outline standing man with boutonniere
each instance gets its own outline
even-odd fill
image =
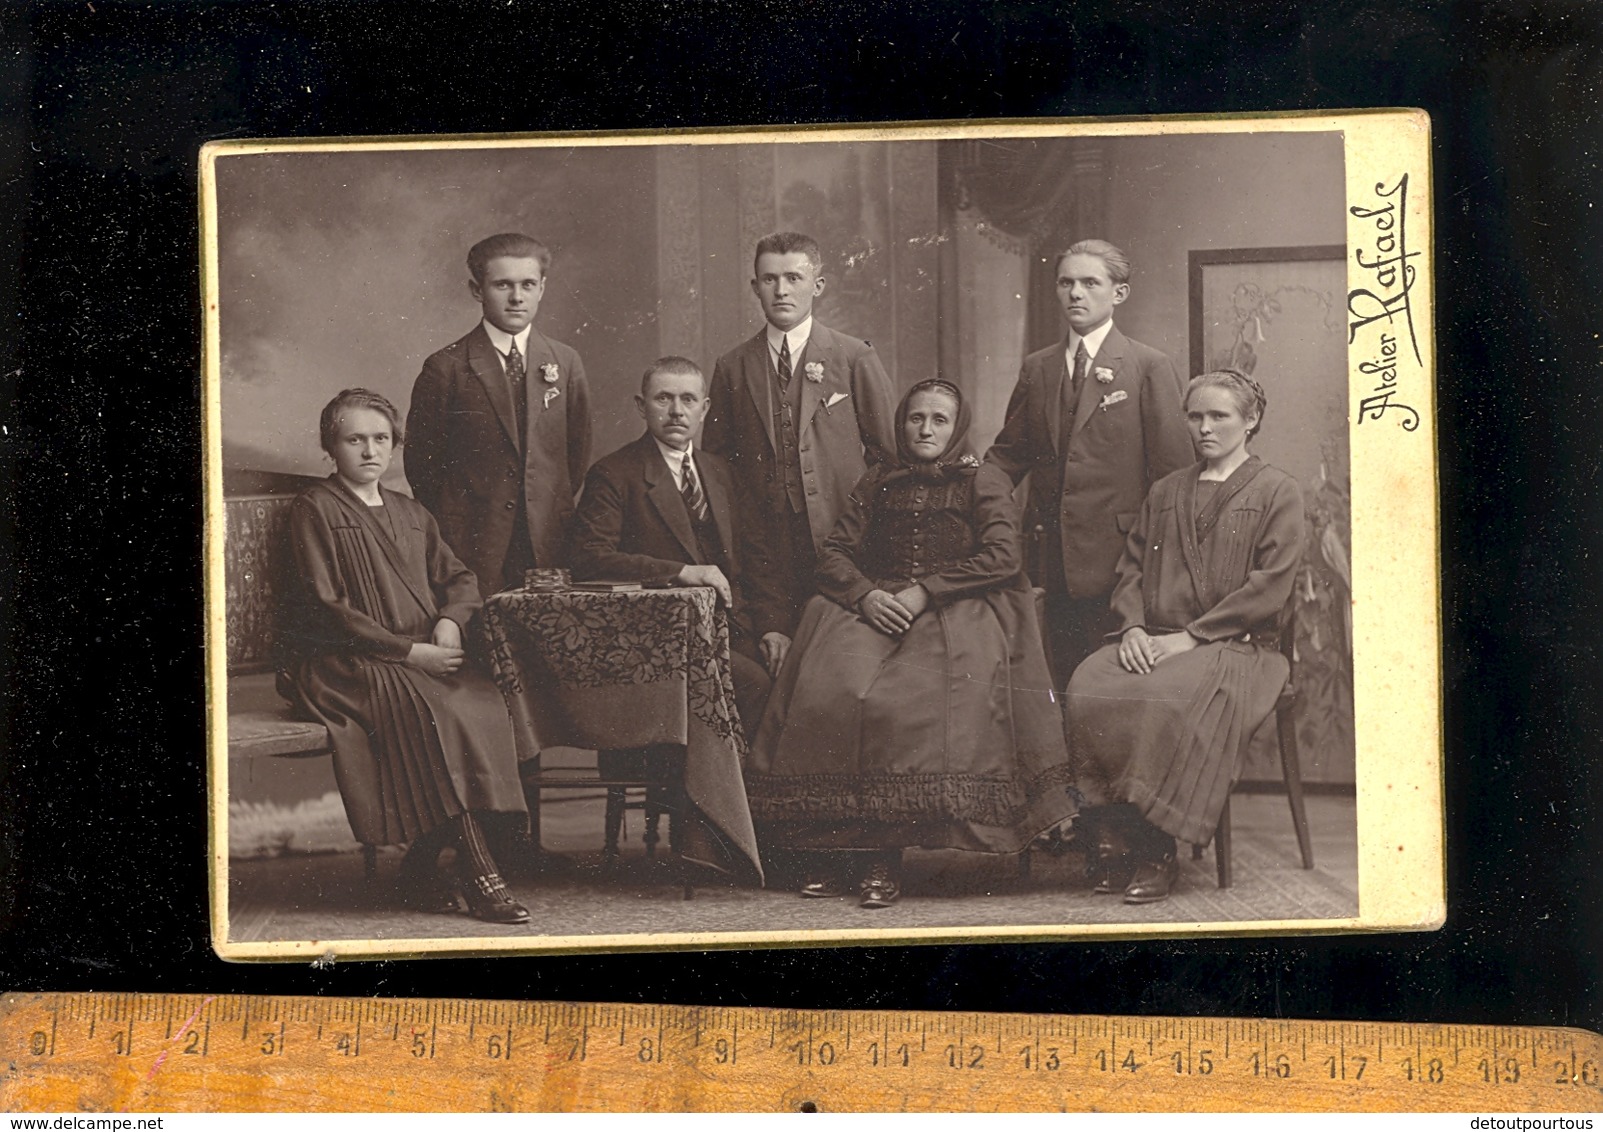
[[[1182,384],[1170,359],[1162,352],[1126,337],[1113,323],[1114,308],[1129,298],[1131,263],[1122,251],[1101,239],[1074,243],[1058,257],[1056,286],[1069,325],[1063,341],[1026,357],[1001,430],[985,459],[1018,480],[1031,475],[1024,529],[1029,540],[1029,577],[1046,591],[1046,639],[1055,685],[1062,692],[1078,664],[1103,643],[1103,636],[1119,626],[1108,609],[1127,535],[1152,484],[1194,460],[1180,397]]]
[[[428,356],[414,385],[407,420],[406,475],[415,497],[436,518],[443,540],[477,577],[482,598],[522,585],[527,569],[566,566],[575,497],[590,459],[591,425],[584,368],[576,350],[543,334],[532,324],[546,286],[551,256],[546,246],[525,234],[503,233],[480,240],[467,252],[468,290],[481,307],[481,321],[463,338]],[[540,853],[539,792],[529,797],[529,848],[512,859],[522,866],[555,867],[555,859]],[[520,744],[519,758],[537,769],[539,753]]]
[[[895,450],[892,423],[894,405],[889,378],[871,344],[825,327],[813,318],[813,303],[825,288],[821,250],[814,239],[792,231],[765,236],[755,247],[753,288],[767,323],[758,334],[719,358],[713,371],[702,448],[729,461],[752,502],[740,520],[758,530],[767,561],[752,573],[767,582],[753,593],[751,613],[769,672],[776,675],[784,660],[802,607],[816,591],[817,551],[845,507],[850,492],[870,464],[885,463]]]
[[[499,234],[480,241],[468,251],[469,291],[482,309],[482,319],[465,337],[427,357],[414,385],[407,420],[406,474],[415,497],[436,517],[444,540],[478,578],[483,596],[521,585],[527,568],[565,566],[575,495],[590,461],[591,427],[584,367],[576,350],[543,334],[533,323],[546,285],[551,253],[542,243],[522,234]]]

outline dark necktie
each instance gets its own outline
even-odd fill
[[[1073,387],[1077,397],[1084,384],[1089,366],[1090,357],[1086,349],[1085,343],[1083,339],[1079,342],[1074,358]]]
[[[707,519],[708,507],[706,499],[697,479],[688,451],[682,464],[681,492],[686,508],[696,522],[703,522]]]
[[[523,358],[514,340],[506,356],[506,373],[511,391],[520,447],[524,446],[526,429],[527,407],[526,372]]]
[[[777,370],[778,379],[781,389],[787,389],[793,376],[791,356],[788,345],[788,336],[782,336],[782,342],[778,357]]]

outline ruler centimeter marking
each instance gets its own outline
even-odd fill
[[[0,1108],[9,1111],[370,1110],[753,1109],[939,1109],[1596,1111],[1603,1108],[1603,1037],[1572,1029],[1350,1022],[693,1007],[627,1004],[80,993],[0,996]]]

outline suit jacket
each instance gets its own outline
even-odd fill
[[[435,516],[445,541],[478,578],[484,596],[521,583],[523,579],[502,577],[521,487],[534,562],[540,567],[563,565],[576,488],[589,462],[591,436],[587,384],[579,354],[532,327],[527,344],[527,452],[520,451],[512,401],[502,362],[481,323],[463,338],[428,357],[414,385],[407,420],[405,471],[415,497]],[[542,365],[556,366],[556,382],[542,379]]]
[[[893,431],[894,404],[889,378],[871,344],[829,329],[815,320],[805,349],[798,360],[793,380],[803,382],[797,433],[798,457],[810,528],[816,550],[831,531],[852,490],[870,463],[885,462],[895,450]],[[779,448],[771,404],[772,377],[765,329],[724,355],[716,362],[709,392],[710,405],[701,443],[705,450],[726,458],[770,522],[787,511],[783,472],[775,461]],[[822,381],[814,382],[806,378],[805,367],[813,362],[823,364]]]
[[[1063,390],[1070,377],[1065,355],[1068,339],[1026,357],[1008,406],[1004,425],[985,459],[1006,471],[1015,483],[1032,471],[1024,528],[1031,541],[1030,574],[1035,583],[1078,599],[1110,597],[1125,539],[1153,482],[1195,460],[1180,400],[1182,385],[1170,359],[1161,352],[1126,337],[1115,326],[1106,336],[1081,389],[1071,420],[1063,411]],[[1111,382],[1096,378],[1096,369],[1111,370]]]
[[[587,474],[574,525],[572,569],[576,581],[596,579],[668,583],[687,565],[714,564],[696,537],[690,517],[670,469],[649,433],[597,461]],[[738,527],[737,487],[729,464],[721,458],[698,448],[691,455],[724,551],[724,567],[736,594],[736,608],[731,613],[731,625],[751,630],[742,591],[749,554]]]

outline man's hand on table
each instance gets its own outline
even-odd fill
[[[686,564],[681,570],[674,580],[677,585],[688,587],[701,586],[710,586],[716,590],[720,602],[726,609],[732,606],[732,592],[729,582],[719,567],[712,565],[690,565]]]

